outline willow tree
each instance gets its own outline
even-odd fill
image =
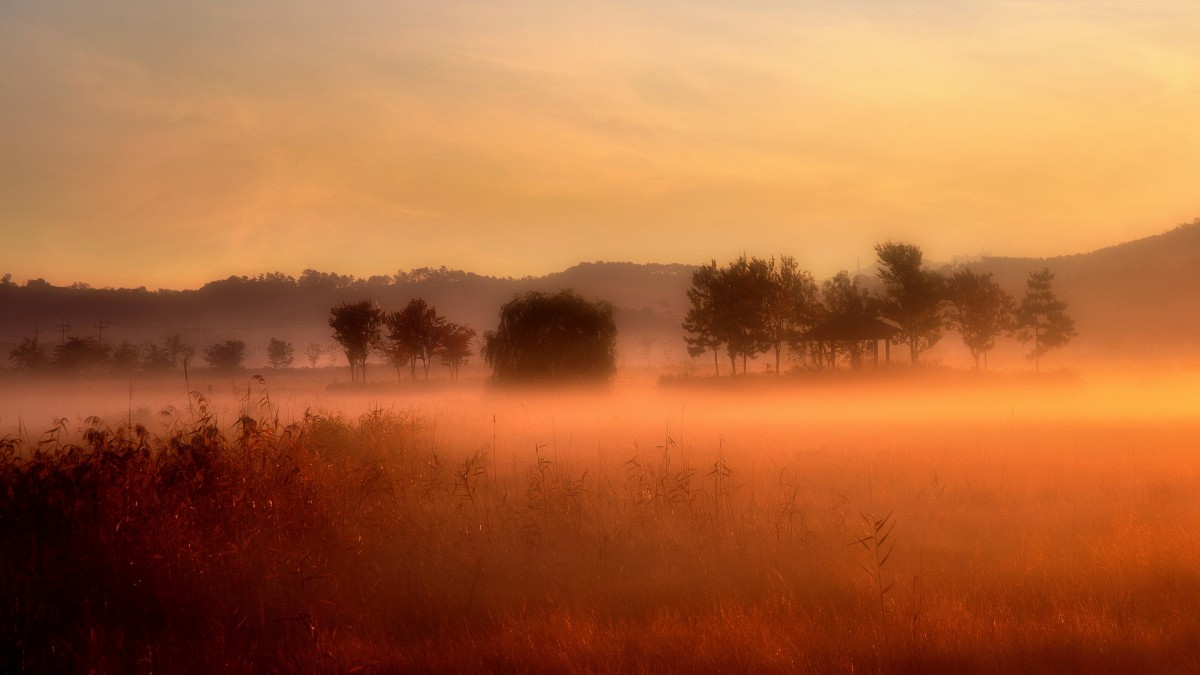
[[[606,383],[616,371],[616,338],[615,311],[612,305],[603,301],[589,301],[568,289],[555,294],[531,292],[518,296],[501,307],[499,327],[485,334],[484,359],[493,369],[493,380],[503,383],[563,384]]]

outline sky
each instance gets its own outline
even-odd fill
[[[1082,252],[1157,233],[1200,216],[1200,8],[1195,0],[1092,1],[1064,0],[519,1],[113,0],[4,0],[0,16],[0,274],[103,286],[194,288],[212,279],[274,271],[297,275],[306,268],[365,276],[438,265],[498,276],[540,275],[592,260],[700,263],[748,255],[791,255],[819,276],[872,263],[874,243],[891,239],[917,243],[933,261],[980,254],[1046,256]]]

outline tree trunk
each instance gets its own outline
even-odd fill
[[[713,350],[714,356],[715,376],[719,378],[719,356],[718,349],[714,348]]]
[[[1039,322],[1036,316],[1034,318],[1034,346],[1035,368],[1035,372],[1040,372],[1040,348],[1039,344],[1040,340],[1039,331]]]

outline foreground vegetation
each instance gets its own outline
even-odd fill
[[[1081,431],[1064,425],[1031,426],[1019,437],[952,428],[897,433],[884,446],[849,435],[816,439],[777,436],[769,420],[758,437],[724,438],[720,419],[650,435],[640,424],[626,424],[627,440],[591,439],[476,421],[464,426],[458,410],[371,410],[356,418],[310,412],[292,424],[282,421],[260,387],[245,396],[239,418],[218,420],[208,401],[197,395],[186,410],[164,410],[162,432],[90,418],[76,431],[65,421],[37,442],[5,438],[0,465],[0,666],[6,672],[518,671],[1035,672],[1196,672],[1200,667],[1200,572],[1196,572],[1199,473],[1187,442],[1197,429],[1187,425]]]

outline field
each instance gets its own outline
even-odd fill
[[[332,376],[324,372],[181,381],[5,383],[0,399],[0,570],[0,671],[123,672],[701,672],[710,671],[848,673],[1200,672],[1200,414],[1191,373],[1024,376],[947,373],[797,380],[683,381],[656,387],[651,376],[623,380],[609,392],[487,391],[479,383],[327,388]]]

